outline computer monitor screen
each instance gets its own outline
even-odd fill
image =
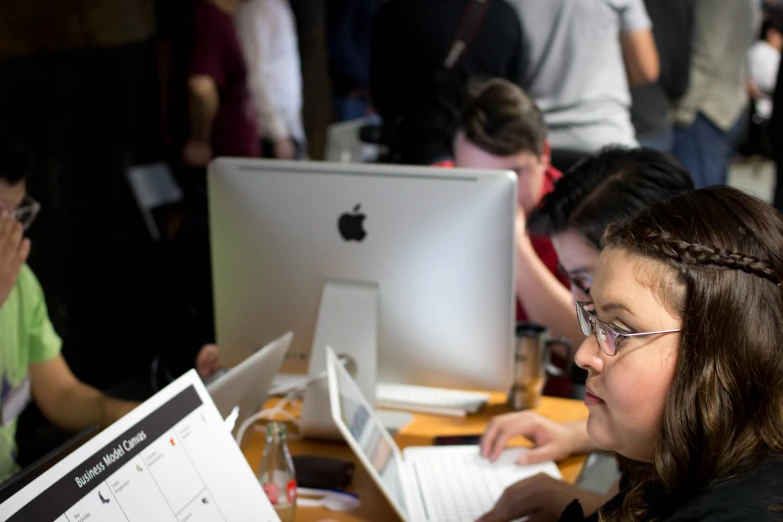
[[[516,204],[516,176],[510,172],[391,166],[229,159],[220,158],[212,163],[209,170],[210,223],[217,338],[226,365],[236,364],[286,329],[296,333],[283,372],[306,373],[324,283],[336,280],[375,283],[378,287],[378,381],[442,387],[508,391],[511,381],[514,311],[514,268],[513,227]]]

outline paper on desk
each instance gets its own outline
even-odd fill
[[[145,522],[152,520],[167,522],[246,522],[251,512],[253,521],[272,522],[280,520],[263,491],[242,453],[224,426],[224,422],[195,371],[191,370],[41,475],[0,505],[0,522],[19,522],[35,520],[62,522]]]

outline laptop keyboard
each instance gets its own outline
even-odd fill
[[[472,452],[455,453],[447,452],[432,452],[416,454],[411,463],[418,477],[418,482],[424,493],[425,504],[430,520],[440,522],[472,522],[490,510],[505,488],[507,477],[488,461],[478,456],[478,447],[474,447]]]

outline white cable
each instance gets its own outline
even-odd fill
[[[241,425],[237,433],[236,440],[237,444],[240,445],[245,432],[252,424],[264,418],[273,418],[277,415],[282,415],[299,427],[300,423],[298,419],[284,409],[287,403],[291,401],[296,395],[302,391],[297,389],[292,391],[272,408],[266,409],[256,413],[247,418]],[[296,438],[294,435],[289,438]]]
[[[304,383],[287,392],[287,395],[273,407],[259,412],[252,415],[245,420],[240,427],[237,433],[236,440],[237,444],[240,445],[246,430],[257,421],[267,417],[273,418],[277,415],[281,415],[291,421],[297,428],[301,428],[301,422],[297,417],[285,410],[285,406],[298,394],[304,392],[310,385],[327,378],[327,370],[308,378]],[[295,441],[302,437],[291,434],[287,436]],[[344,367],[347,362],[346,358],[340,357],[340,362]]]
[[[276,388],[271,389],[269,392],[269,396],[275,396],[288,394],[294,392],[304,391],[304,389],[317,382],[327,377],[327,371],[324,371],[311,377],[306,378],[303,382],[285,385],[281,385]]]

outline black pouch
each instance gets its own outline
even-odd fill
[[[355,469],[355,464],[350,461],[326,457],[305,455],[293,457],[297,486],[306,488],[336,490],[343,490],[351,483]]]

